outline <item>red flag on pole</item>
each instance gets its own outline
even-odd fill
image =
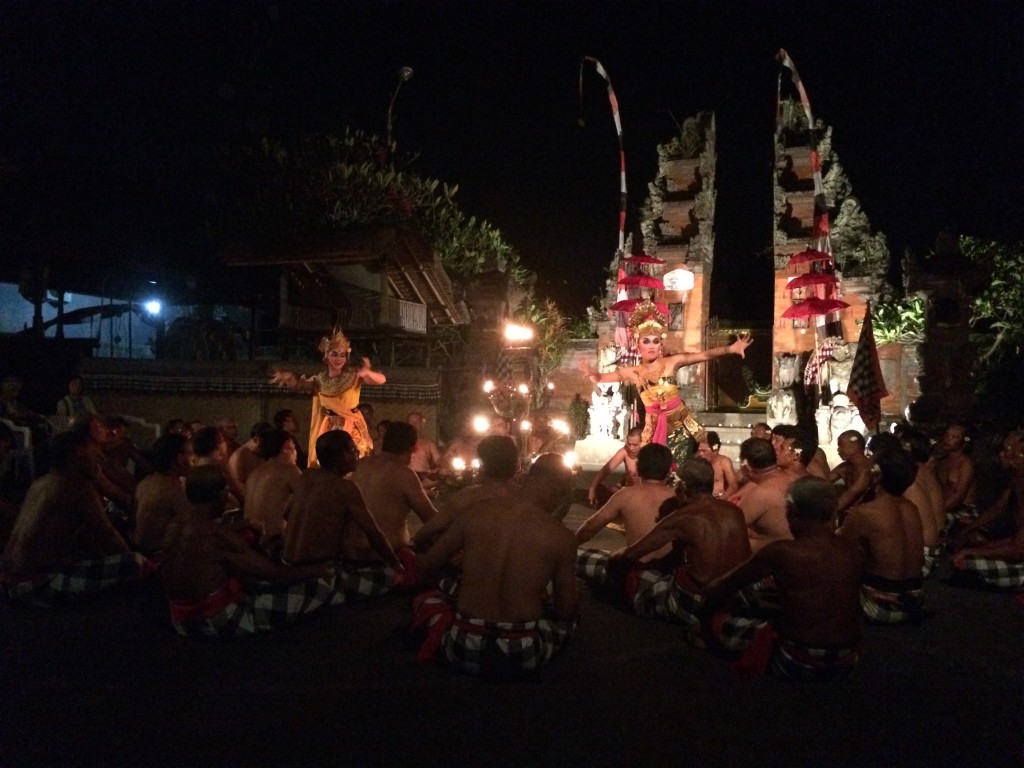
[[[861,418],[870,430],[877,431],[881,416],[880,400],[889,395],[882,375],[880,363],[873,333],[871,317],[871,305],[868,303],[851,372],[847,393],[848,397],[859,409]]]

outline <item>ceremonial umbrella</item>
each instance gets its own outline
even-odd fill
[[[613,311],[620,311],[626,313],[631,312],[644,299],[625,299],[616,302],[609,308]],[[656,308],[667,317],[669,313],[668,306],[654,302]]]
[[[784,289],[790,290],[817,285],[836,285],[838,281],[834,275],[829,273],[807,273],[791,278]]]
[[[620,286],[630,286],[659,289],[663,289],[664,285],[661,279],[645,275],[630,275],[621,278],[616,282]]]
[[[801,319],[830,314],[849,307],[848,303],[835,299],[828,299],[810,298],[792,305],[782,313],[781,317],[788,319]]]
[[[791,267],[799,264],[803,264],[815,262],[832,261],[833,258],[831,254],[817,249],[807,249],[791,256],[787,265]]]

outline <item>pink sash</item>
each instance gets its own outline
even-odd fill
[[[682,401],[678,394],[667,402],[663,403],[657,401],[645,406],[647,413],[656,416],[656,423],[650,442],[667,446],[668,426],[668,414],[682,406]]]

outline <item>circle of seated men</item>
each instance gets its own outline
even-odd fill
[[[596,508],[573,533],[562,521],[574,498],[574,476],[558,454],[541,454],[524,474],[515,442],[505,435],[486,436],[476,448],[482,465],[477,482],[453,492],[437,507],[409,462],[419,440],[415,426],[395,421],[384,433],[381,452],[362,457],[346,431],[327,431],[316,442],[319,467],[302,472],[296,464],[297,443],[288,431],[262,425],[228,458],[227,437],[214,426],[160,437],[148,458],[153,471],[137,484],[129,500],[104,472],[104,446],[112,436],[103,418],[90,413],[52,440],[51,468],[28,487],[0,559],[0,585],[9,600],[46,607],[150,578],[161,586],[172,627],[183,636],[220,637],[259,633],[290,624],[313,612],[403,589],[413,597],[409,631],[420,661],[439,659],[465,672],[499,678],[535,673],[564,648],[578,627],[581,582],[599,599],[631,613],[677,624],[682,640],[732,658],[740,672],[825,680],[849,674],[861,654],[862,622],[897,624],[925,619],[923,580],[934,573],[936,557],[951,553],[952,583],[1019,590],[1024,584],[1024,529],[1020,501],[1024,476],[1024,432],[1009,432],[999,453],[1007,482],[989,508],[976,510],[976,480],[965,426],[949,425],[934,457],[928,440],[910,428],[869,439],[854,430],[839,436],[840,465],[831,470],[818,464],[816,446],[794,427],[781,426],[743,441],[738,474],[711,444],[677,467],[665,445],[637,445],[632,432],[617,459],[626,469],[623,486],[606,495],[597,492],[608,473],[599,473],[586,495]],[[626,545],[613,552],[584,546],[608,525],[622,530]],[[412,514],[422,523],[414,536],[408,522]]]

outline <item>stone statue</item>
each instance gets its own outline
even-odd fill
[[[797,413],[795,397],[791,390],[785,389],[777,389],[768,397],[766,415],[769,423],[773,426],[780,424],[790,424],[795,425],[797,421]]]
[[[782,353],[776,356],[776,363],[778,372],[779,386],[782,389],[787,389],[792,386],[799,380],[800,370],[799,363],[800,359],[798,355],[790,353]]]

